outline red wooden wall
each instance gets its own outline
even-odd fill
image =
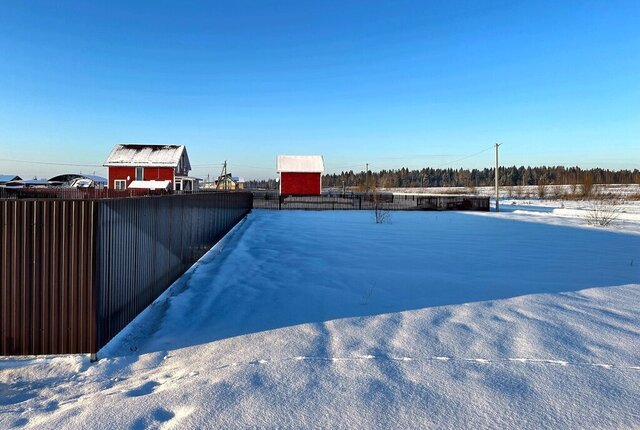
[[[305,173],[283,172],[280,174],[281,186],[281,195],[320,195],[321,191],[320,177],[320,173]]]
[[[126,184],[128,189],[130,184],[135,178],[135,167],[127,167],[113,166],[109,168],[109,188],[115,189],[114,181],[117,180],[127,180]],[[171,186],[173,189],[174,177],[174,168],[170,167],[145,167],[143,177],[145,181],[156,180],[170,180],[172,184]]]

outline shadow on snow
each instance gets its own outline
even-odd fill
[[[135,322],[128,341],[113,350],[127,353],[127,343],[134,342],[138,353],[175,349],[277,328],[349,317],[360,317],[446,305],[507,298],[529,294],[565,292],[640,282],[640,237],[633,235],[493,218],[453,212],[393,212],[390,224],[376,225],[368,212],[324,212],[254,211],[234,234],[223,249],[206,256],[172,288],[173,294],[168,301]]]

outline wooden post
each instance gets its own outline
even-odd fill
[[[495,145],[495,184],[496,206],[496,212],[499,212],[499,174],[498,172],[499,170],[498,149],[501,144],[497,143]]]

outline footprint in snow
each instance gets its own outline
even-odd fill
[[[156,381],[149,381],[137,388],[129,391],[125,394],[129,397],[138,397],[147,395],[153,393],[155,389],[160,383]]]
[[[149,416],[145,417],[141,417],[135,420],[130,428],[132,430],[161,429],[161,430],[175,428],[179,428],[178,424],[181,420],[189,415],[193,412],[193,408],[189,407],[182,407],[178,408],[174,411],[160,407],[152,410]]]
[[[12,425],[12,428],[16,428],[23,427],[27,425],[29,421],[29,419],[25,417],[23,417],[14,421]]]

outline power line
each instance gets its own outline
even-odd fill
[[[480,151],[463,157],[440,165],[434,168],[439,168],[471,158],[481,154],[490,150],[494,148],[494,145]],[[342,166],[329,166],[327,170],[333,170],[349,168],[358,167],[362,166],[362,164],[354,164],[356,165]],[[391,159],[399,159],[414,158],[412,157],[386,157],[384,158],[374,158],[374,160]],[[421,154],[424,156],[443,157],[450,156],[452,155],[440,154]],[[374,165],[369,162],[369,167],[374,167]]]
[[[391,157],[382,157],[370,158],[373,160],[400,160],[420,158],[444,157],[449,157],[458,156],[459,154],[412,154],[408,155],[399,156]]]
[[[476,153],[463,157],[459,159],[448,162],[440,165],[435,168],[438,168],[449,165],[455,163],[474,157],[490,150],[494,148],[493,144],[492,146],[491,146]]]
[[[255,166],[239,164],[234,163],[234,166],[249,168],[265,170],[271,170],[275,171],[276,170],[275,166],[271,167],[267,167]]]
[[[362,163],[358,164],[356,164],[345,166],[327,166],[327,169],[330,170],[345,169],[349,169],[357,167],[362,167]]]
[[[105,166],[99,164],[79,163],[54,162],[16,159],[0,158],[0,161],[21,163],[42,165],[61,166],[84,167],[92,167],[105,168]],[[390,157],[384,157],[374,158],[374,160],[400,160],[421,157],[444,157],[451,156],[451,154],[416,154],[412,156]],[[437,167],[442,167],[471,158],[493,149],[493,145],[476,153],[442,164]],[[355,168],[362,166],[363,163],[340,166],[328,166],[328,170],[347,169]],[[265,170],[275,170],[274,167],[257,166],[240,164],[233,164],[238,167]],[[192,167],[215,167],[222,166],[224,163],[206,163],[202,164],[192,164]]]
[[[40,161],[24,160],[10,159],[0,158],[0,161],[16,162],[20,163],[35,164],[47,165],[60,166],[65,166],[88,167],[99,167],[103,168],[106,166],[94,164],[65,163],[63,162],[50,162]]]
[[[460,154],[416,154],[412,155],[407,155],[395,157],[384,157],[368,158],[374,160],[411,160],[417,158],[447,157],[456,156]],[[337,166],[327,166],[327,170],[348,169],[357,167],[361,167],[363,163],[358,163],[354,160],[353,164]]]

